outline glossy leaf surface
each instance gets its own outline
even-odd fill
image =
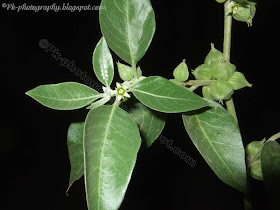
[[[94,71],[96,75],[100,82],[104,84],[106,86],[110,86],[112,82],[114,75],[114,69],[113,60],[109,49],[106,41],[103,36],[98,43],[95,49],[93,56],[93,65]]]
[[[107,41],[110,48],[122,59],[131,65],[135,64],[143,57],[147,50],[150,44],[154,34],[155,30],[155,17],[153,9],[151,5],[150,0],[103,0],[101,4],[105,9],[100,10],[100,24],[103,35]]]
[[[132,87],[132,91],[136,98],[142,103],[148,107],[157,111],[168,113],[176,113],[190,111],[202,108],[203,107],[208,106],[208,102],[207,102],[197,95],[193,93],[185,88],[175,84],[167,79],[157,76],[151,76],[153,77],[148,77],[142,80],[136,84]]]
[[[211,104],[211,108],[207,108],[205,109],[183,114],[183,121],[186,129],[191,139],[196,147],[208,164],[220,179],[227,184],[237,189],[242,192],[246,192],[246,176],[245,153],[240,133],[233,117],[219,104],[213,101],[207,100]]]
[[[43,105],[50,108],[60,110],[71,110],[81,108],[89,104],[100,97],[99,93],[93,89],[87,86],[78,83],[72,82],[68,82],[64,83],[47,85],[42,85],[35,88],[25,93]]]
[[[68,130],[67,137],[67,142],[69,157],[71,165],[71,170],[68,191],[72,184],[77,180],[81,178],[84,173],[84,161],[83,144],[84,122],[75,122],[70,125]]]
[[[86,119],[84,141],[85,165],[85,180],[88,208],[89,210],[104,209],[118,209],[124,197],[136,161],[137,153],[140,147],[141,140],[138,128],[133,119],[128,113],[116,106],[103,106],[90,111]]]
[[[143,146],[146,148],[150,147],[154,141],[158,138],[164,127],[165,123],[165,117],[166,116],[161,113],[152,110],[148,108],[139,102],[135,102],[132,106],[129,112],[133,117],[135,122],[137,125],[140,131]]]

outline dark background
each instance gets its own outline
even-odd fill
[[[39,85],[70,81],[83,82],[66,68],[60,66],[50,53],[45,52],[38,44],[41,39],[46,39],[55,46],[64,57],[75,62],[76,66],[85,71],[95,80],[91,62],[93,51],[101,36],[98,20],[98,11],[85,11],[79,12],[61,11],[57,13],[41,11],[37,13],[30,11],[7,11],[1,7],[0,12],[1,34],[1,55],[0,60],[1,76],[2,108],[0,152],[1,162],[1,189],[2,193],[0,205],[1,209],[16,209],[25,210],[36,209],[57,210],[86,209],[83,178],[72,186],[69,198],[65,194],[68,183],[70,168],[66,143],[66,135],[69,124],[73,121],[85,119],[86,111],[57,111],[46,108],[25,95],[25,92]],[[179,114],[169,115],[163,135],[174,141],[173,145],[179,147],[198,163],[192,168],[158,141],[149,149],[140,153],[134,173],[121,209],[159,209],[163,210],[184,209],[243,209],[243,198],[239,192],[221,182],[207,165],[194,146],[185,131]],[[246,23],[233,21],[232,54],[232,61],[254,86],[252,89],[246,88],[236,92],[234,96],[241,130],[245,145],[250,141],[269,137],[280,130],[279,121],[280,113],[278,101],[279,97],[279,31],[279,19],[278,14],[280,3],[276,1],[262,1],[257,4],[257,13],[252,27],[248,28]],[[173,70],[184,58],[187,62],[192,70],[202,63],[210,48],[210,42],[213,42],[218,49],[222,50],[223,26],[223,6],[213,0],[201,1],[173,1],[151,0],[156,14],[157,29],[154,39],[147,53],[139,63],[145,75],[160,75],[171,79]],[[252,180],[254,209],[271,209],[261,182]],[[55,1],[57,5],[64,3],[75,5],[99,5],[100,1]],[[5,3],[45,5],[50,5],[54,2],[40,1],[12,1],[6,0]],[[114,62],[119,60],[114,54]]]

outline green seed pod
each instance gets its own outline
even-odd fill
[[[252,21],[256,13],[256,3],[247,1],[238,2],[234,2],[232,1],[227,9],[227,13],[232,15],[234,19],[238,21],[245,22],[249,25],[247,26],[252,26]]]
[[[248,82],[243,74],[239,72],[235,72],[232,77],[231,76],[229,80],[227,81],[232,84],[234,88],[234,90],[238,90],[243,88],[246,87],[253,87],[251,86],[253,85]]]
[[[227,100],[229,100],[234,92],[233,86],[229,83],[223,80],[218,80],[214,82],[210,85],[210,87],[209,91],[213,98],[218,101]]]
[[[215,48],[213,43],[211,43],[211,49],[207,56],[206,57],[204,63],[210,65],[208,64],[212,64],[210,63],[214,61],[219,61],[223,59],[223,53],[218,50]]]
[[[208,86],[204,86],[202,89],[202,94],[204,98],[212,100],[213,98],[211,94],[210,93],[210,87]]]
[[[228,76],[229,78],[233,76],[236,71],[236,66],[235,65],[230,63],[231,62],[227,62],[226,68],[227,70]]]
[[[227,1],[226,0],[215,0],[219,3],[223,3]]]
[[[266,139],[261,140],[263,141],[253,141],[247,145],[245,150],[246,152],[246,154],[253,156],[257,154],[259,152],[260,152]]]
[[[215,79],[219,79],[223,80],[228,81],[231,76],[233,76],[233,75],[236,70],[236,66],[228,62],[224,62],[223,60],[219,61],[215,61],[210,64],[210,67],[213,72],[213,78]]]
[[[142,76],[142,71],[140,67],[141,66],[137,67],[137,76],[140,77]]]
[[[124,64],[122,64],[119,62],[117,62],[117,65],[120,78],[124,81],[128,81],[132,79],[133,77],[133,69],[131,67]]]
[[[182,62],[177,66],[173,72],[173,75],[175,79],[180,81],[183,82],[187,80],[189,76],[189,73],[187,65],[185,62],[185,60],[182,61],[184,62]]]
[[[210,69],[210,65],[205,64],[201,64],[203,65],[198,66],[192,73],[198,81],[199,80],[208,80],[212,79],[213,75],[213,72],[211,68]]]
[[[250,174],[252,178],[259,180],[263,180],[263,176],[261,166],[261,162],[259,159],[250,169]]]

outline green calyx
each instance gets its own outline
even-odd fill
[[[204,63],[210,65],[211,63],[211,62],[215,61],[219,61],[223,59],[223,53],[216,49],[213,43],[211,43],[211,49],[207,56],[206,57]]]
[[[215,79],[219,79],[223,80],[228,81],[231,76],[233,76],[233,75],[236,70],[236,66],[228,62],[223,61],[225,60],[221,60],[219,61],[213,61],[210,65],[211,70],[215,73],[213,73],[213,78]]]
[[[264,140],[260,141],[253,141],[247,145],[245,150],[246,152],[246,154],[253,156],[257,156],[255,155],[260,154],[261,148],[262,150],[263,145],[266,140],[265,138]]]
[[[261,167],[261,162],[259,159],[250,169],[250,174],[252,178],[259,180],[263,180],[263,175]]]
[[[245,77],[241,72],[236,72],[229,78],[228,82],[232,84],[234,88],[234,90],[238,90],[243,88],[246,87],[252,87],[252,84],[249,83]]]
[[[177,66],[173,72],[173,75],[176,80],[183,82],[187,80],[189,76],[189,73],[187,63],[186,65],[185,60],[182,61],[184,62],[182,62]]]
[[[202,94],[204,98],[212,100],[213,98],[211,94],[210,93],[210,86],[205,86],[203,87],[202,88]]]
[[[198,66],[192,73],[198,81],[199,80],[209,80],[213,78],[213,72],[211,68],[210,69],[210,65],[206,64],[201,64],[203,65]]]
[[[256,3],[245,0],[246,1],[232,1],[229,5],[227,9],[227,13],[228,15],[232,15],[234,19],[238,21],[245,22],[249,25],[247,26],[252,26],[252,21],[256,13]]]
[[[229,100],[234,92],[233,86],[229,83],[227,81],[221,80],[215,80],[209,87],[209,92],[213,98],[213,99],[218,101],[221,102],[224,100]]]
[[[126,65],[119,62],[117,62],[117,65],[120,78],[124,81],[128,81],[132,79],[134,75],[132,67]]]

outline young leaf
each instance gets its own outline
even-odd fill
[[[68,192],[73,183],[77,180],[81,178],[84,173],[84,161],[83,144],[84,122],[79,122],[75,123],[72,123],[69,127],[67,137],[67,142],[69,157],[71,165],[71,170],[69,184],[67,191]]]
[[[202,108],[203,107],[208,106],[208,103],[200,97],[181,86],[177,85],[170,81],[164,78],[157,76],[151,76],[153,77],[148,77],[135,84],[131,89],[136,98],[142,103],[148,107],[157,111],[168,113],[176,113],[190,111]]]
[[[25,93],[43,105],[50,108],[58,110],[71,110],[81,108],[91,103],[100,97],[99,93],[93,89],[87,86],[78,83],[72,82],[68,82],[64,83],[48,85],[42,85],[35,88]]]
[[[110,101],[111,98],[109,97],[105,97],[93,103],[89,106],[88,105],[87,109],[95,109],[105,104],[109,101]]]
[[[100,22],[101,30],[109,46],[118,56],[129,64],[134,65],[143,57],[147,50],[150,44],[154,34],[155,30],[155,17],[153,9],[151,5],[150,0],[124,0],[120,1],[112,0],[102,0],[101,6],[107,9],[100,10]]]
[[[124,195],[131,177],[132,172],[135,165],[138,150],[139,150],[141,142],[139,131],[131,116],[126,112],[115,105],[111,106],[106,105],[90,111],[86,119],[84,139],[85,169],[85,182],[88,207],[89,210],[102,209],[118,209],[124,197]]]
[[[268,193],[270,200],[271,198],[272,206],[276,209],[280,209],[279,197],[280,191],[280,146],[278,142],[268,142],[264,144],[264,145],[261,152],[261,163],[263,176],[264,184]]]
[[[113,60],[109,49],[106,41],[103,36],[98,43],[94,51],[93,56],[93,65],[94,71],[96,75],[100,82],[109,87],[111,85],[114,75],[114,69]]]
[[[139,128],[142,139],[142,143],[145,148],[149,148],[152,144],[158,137],[162,131],[164,127],[165,123],[165,117],[166,116],[161,113],[152,110],[148,108],[139,102],[135,102],[130,109],[129,113],[133,116],[134,120],[138,127]]]
[[[206,109],[183,114],[183,121],[186,129],[192,141],[208,164],[220,179],[227,184],[237,189],[242,192],[246,192],[246,175],[245,154],[240,133],[233,117],[224,108],[214,101],[206,100],[211,104],[211,108]]]

